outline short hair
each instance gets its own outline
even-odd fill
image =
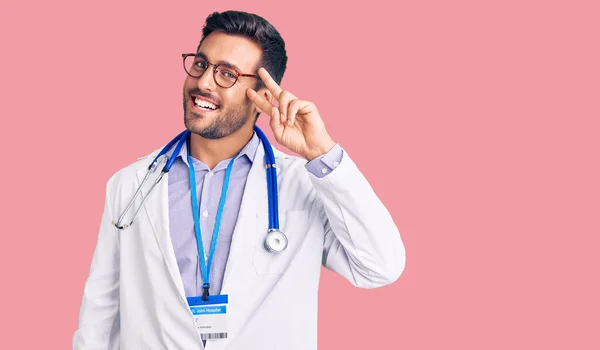
[[[206,22],[202,32],[202,38],[198,46],[197,51],[208,35],[216,31],[234,35],[239,35],[249,39],[259,45],[262,50],[262,54],[258,65],[265,68],[277,83],[280,84],[286,68],[287,62],[287,56],[285,48],[285,43],[280,34],[270,23],[263,18],[257,15],[245,12],[235,11],[227,11],[222,13],[216,12],[212,13],[206,18]],[[259,79],[255,89],[258,90],[264,88],[264,83]]]

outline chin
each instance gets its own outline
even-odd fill
[[[207,125],[205,125],[205,121],[199,118],[192,117],[191,119],[187,118],[185,120],[185,127],[191,132],[197,134],[201,134],[206,128],[207,130]]]

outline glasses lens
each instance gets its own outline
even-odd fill
[[[237,79],[237,75],[235,71],[226,67],[219,66],[218,71],[216,75],[216,79],[218,84],[224,87],[230,87],[234,85]]]
[[[184,63],[184,66],[187,73],[195,77],[200,77],[208,67],[208,63],[203,59],[198,57],[192,56],[186,56]]]

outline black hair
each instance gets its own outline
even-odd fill
[[[276,28],[263,18],[257,15],[245,12],[235,11],[227,11],[222,13],[216,12],[212,13],[206,18],[206,22],[202,32],[202,38],[197,49],[197,51],[207,36],[213,32],[217,31],[233,35],[239,35],[249,39],[258,44],[262,48],[262,53],[258,68],[263,66],[278,84],[280,84],[286,68],[287,58],[284,41]],[[259,79],[255,87],[256,91],[264,87],[263,82]]]

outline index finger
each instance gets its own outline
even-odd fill
[[[273,94],[276,99],[279,99],[280,94],[282,90],[282,89],[277,83],[271,76],[266,69],[261,67],[258,72],[259,75],[261,79],[269,91]]]
[[[255,104],[256,104],[259,109],[271,116],[272,108],[275,106],[272,104],[252,89],[248,88],[250,89],[247,89],[247,97]]]

